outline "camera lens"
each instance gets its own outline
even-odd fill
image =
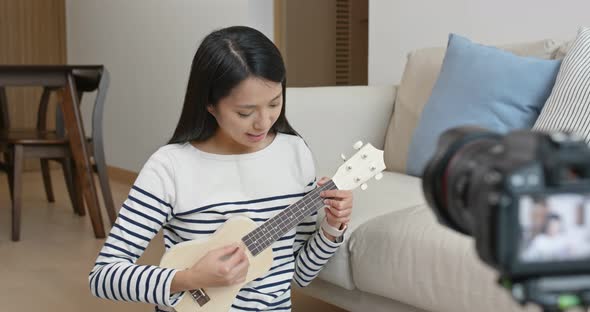
[[[423,175],[422,185],[427,202],[435,213],[440,222],[455,230],[467,235],[472,235],[475,224],[473,207],[477,208],[477,203],[473,202],[476,195],[473,191],[479,187],[478,183],[482,183],[484,171],[488,171],[487,165],[493,163],[491,158],[498,157],[497,153],[491,152],[501,139],[500,135],[481,128],[473,127],[458,127],[446,131],[440,136],[436,151],[427,165]]]

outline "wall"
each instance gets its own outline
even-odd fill
[[[66,64],[65,0],[49,0],[45,1],[29,0],[14,1],[10,0],[0,0],[0,64],[14,65],[27,64]],[[12,128],[35,128],[37,121],[37,111],[43,87],[7,87],[7,95],[9,118]],[[48,118],[50,128],[54,126],[53,118]],[[51,105],[51,111],[55,111],[55,106]]]
[[[48,0],[44,1],[32,0],[0,0],[0,64],[14,65],[27,64],[66,64],[65,0]],[[6,88],[8,118],[11,128],[35,128],[37,123],[37,114],[43,87],[10,87]],[[40,169],[40,164],[38,159],[25,159],[24,170]],[[54,92],[50,98],[48,112],[55,112],[57,99]],[[53,129],[55,125],[55,118],[47,118],[47,127]],[[0,110],[0,115],[5,113]],[[54,113],[48,115],[53,117]]]
[[[138,172],[149,156],[169,139],[179,118],[193,55],[203,37],[214,29],[237,24],[247,24],[249,19],[249,3],[241,0],[223,0],[209,1],[175,0],[173,6],[169,1],[151,0],[102,0],[67,0],[66,7],[68,61],[72,64],[105,64],[111,75],[111,82],[105,109],[105,149],[108,165]],[[87,130],[89,125],[90,109],[83,112]],[[84,105],[91,97],[83,101]]]
[[[150,154],[169,139],[178,119],[186,86],[190,63],[200,40],[213,29],[236,24],[253,25],[272,39],[272,0],[227,0],[207,1],[175,0],[174,5],[156,0],[99,1],[91,0],[66,0],[66,18],[68,62],[72,64],[92,63],[105,64],[110,71],[112,79],[105,110],[105,146],[108,164],[137,172]],[[369,0],[369,84],[374,85],[399,83],[407,52],[420,47],[445,45],[449,31],[456,32],[470,37],[477,42],[498,44],[546,38],[572,38],[579,25],[587,24],[586,13],[590,11],[590,2],[583,0],[570,0],[566,10],[561,3],[545,0],[524,0],[520,1],[498,0],[494,2],[461,0],[431,1],[421,0],[407,1]],[[88,127],[90,111],[84,109],[84,116]]]
[[[590,25],[588,14],[590,10],[590,2],[586,0],[573,0],[565,2],[542,0],[497,0],[493,1],[453,0],[438,1],[422,0],[369,0],[369,85],[397,84],[401,76],[408,52],[414,49],[429,46],[446,46],[449,31],[470,37],[474,41],[486,44],[500,44],[549,38],[570,39],[574,37],[579,26]]]
[[[274,0],[248,0],[248,26],[252,27],[257,29],[266,35],[269,39],[274,40]]]

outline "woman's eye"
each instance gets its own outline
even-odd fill
[[[238,112],[238,114],[240,117],[244,117],[244,118],[249,116],[252,114],[250,113],[242,113]]]

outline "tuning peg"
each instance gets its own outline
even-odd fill
[[[375,179],[378,180],[382,179],[383,175],[381,172],[375,175]]]
[[[359,140],[359,142],[358,140],[355,144],[354,142],[353,148],[356,150],[360,149],[363,145],[363,142]]]
[[[361,186],[361,190],[363,190],[363,191],[367,189],[368,187],[369,186],[365,183],[364,182]]]
[[[340,156],[343,161],[346,161],[347,159],[346,155],[342,154]]]

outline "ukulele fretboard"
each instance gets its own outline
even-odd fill
[[[324,198],[320,197],[319,193],[325,190],[338,189],[332,180],[331,180],[324,185],[313,190],[298,201],[292,204],[276,215],[242,238],[242,240],[253,255],[256,256],[282,237],[297,225],[302,222],[305,218],[325,205],[323,202]]]

